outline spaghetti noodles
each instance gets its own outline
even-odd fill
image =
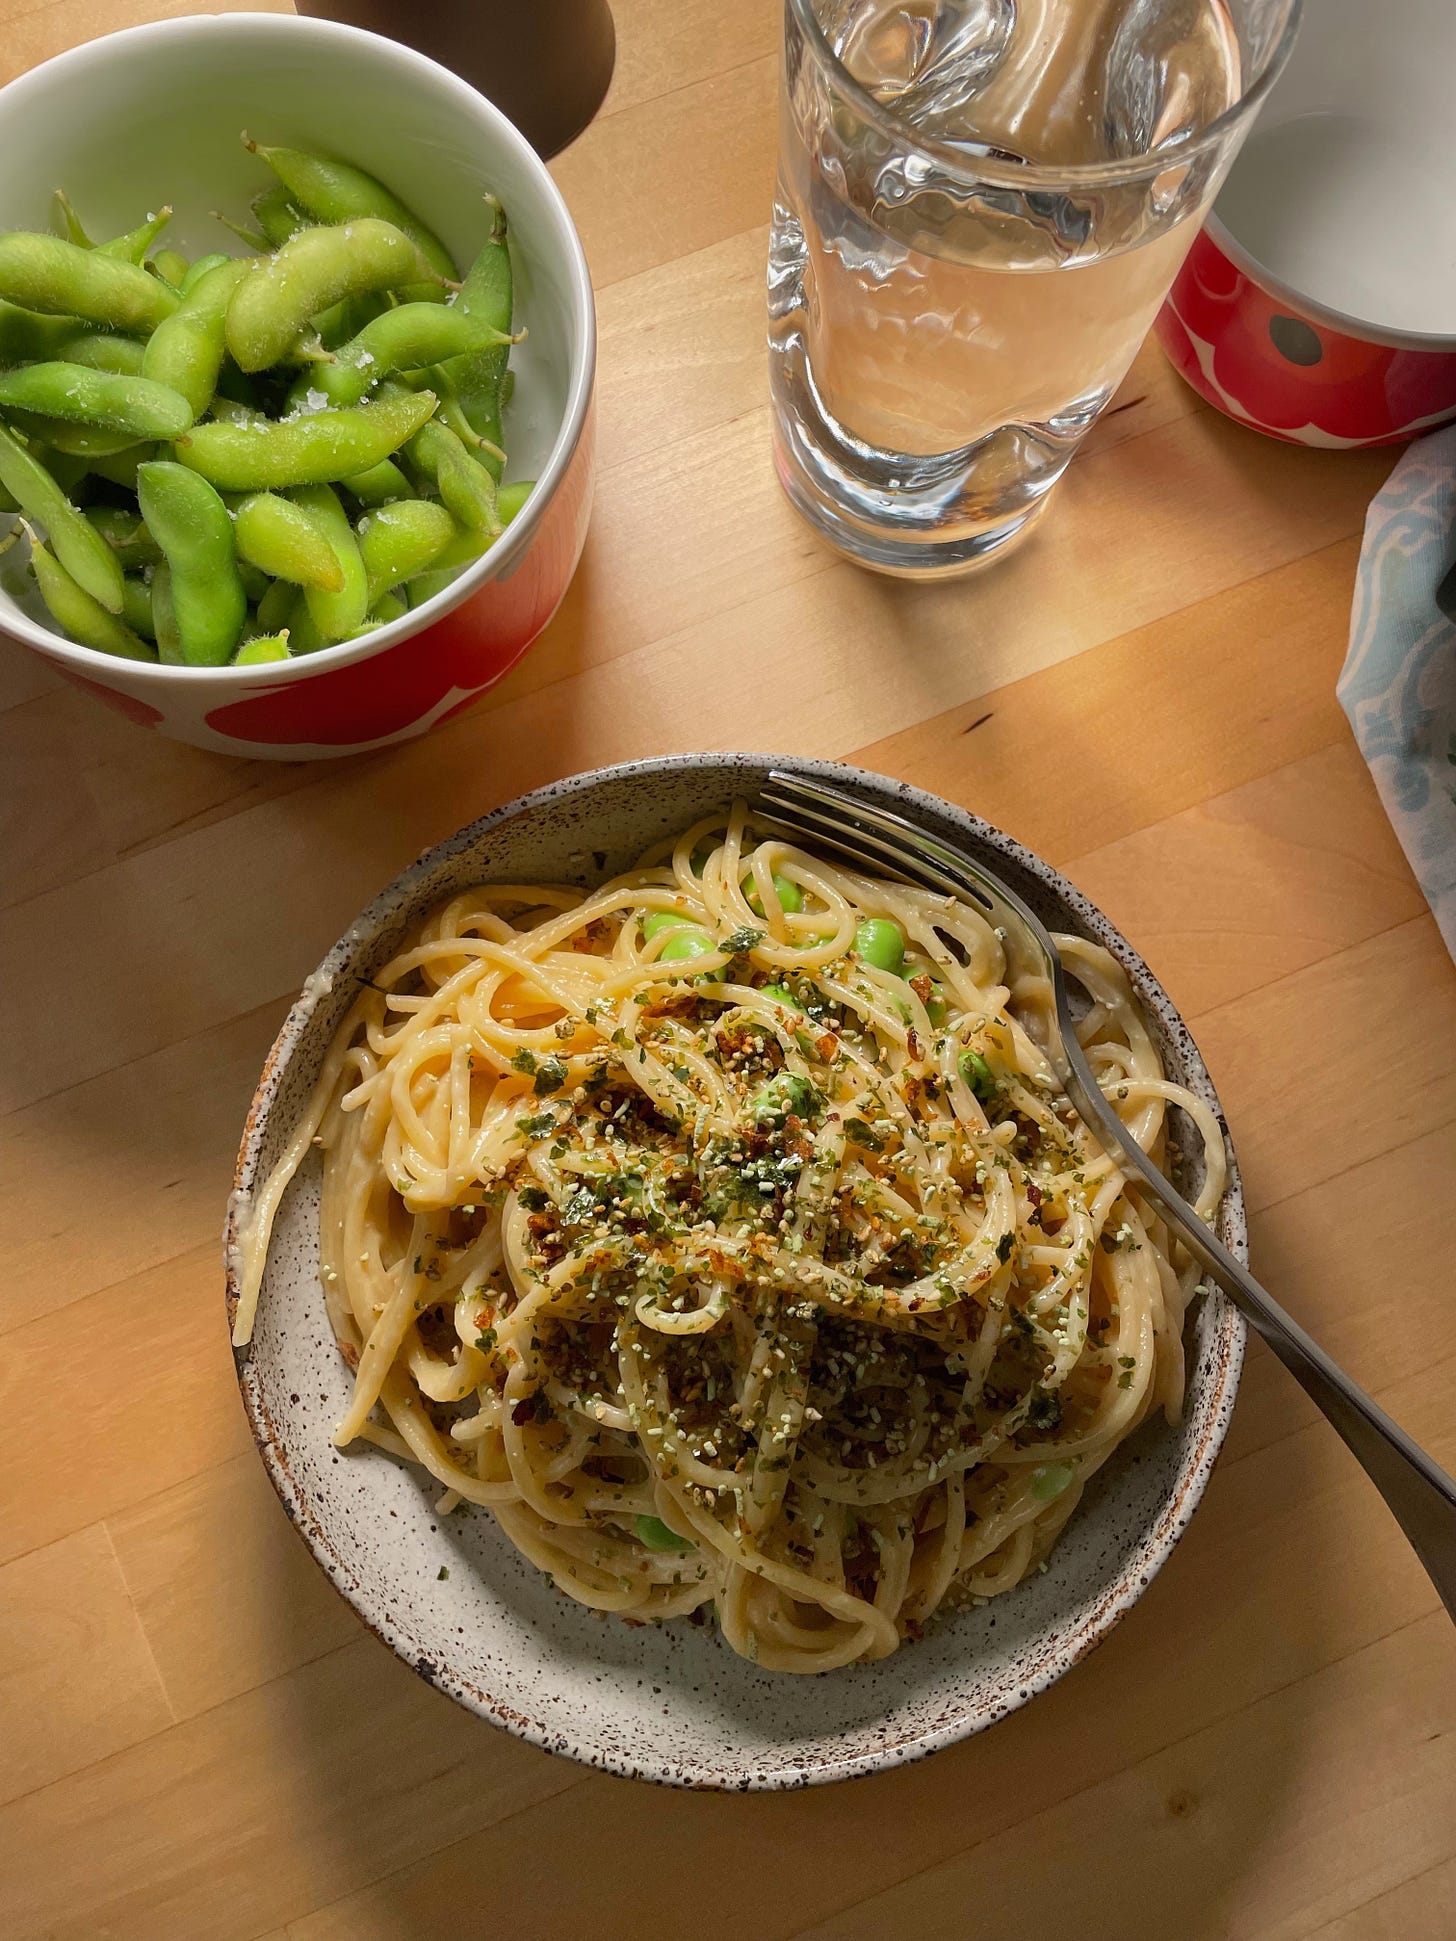
[[[250,1337],[273,1211],[312,1141],[324,1148],[319,1260],[329,1319],[356,1382],[336,1442],[368,1441],[424,1467],[456,1502],[487,1505],[522,1553],[582,1604],[644,1620],[714,1606],[731,1647],[772,1670],[818,1671],[889,1654],[949,1600],[995,1596],[1044,1560],[1093,1474],[1155,1407],[1177,1416],[1183,1389],[1182,1321],[1196,1274],[1057,1089],[1036,1041],[1051,1015],[1046,984],[1009,963],[1006,942],[968,905],[829,865],[754,823],[741,803],[594,892],[489,884],[453,898],[361,991],[338,1032],[299,1132],[262,1193],[247,1235],[236,1339]],[[1122,971],[1101,948],[1063,936],[1062,956],[1091,1003],[1078,1032],[1108,1096],[1143,1148],[1161,1154],[1169,1103],[1183,1107],[1205,1143],[1201,1215],[1214,1210],[1225,1178],[1221,1131],[1205,1103],[1167,1080]]]

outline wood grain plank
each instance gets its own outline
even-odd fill
[[[427,1687],[371,1638],[366,1638],[0,1809],[0,1853],[6,1855],[1,1905],[11,1941],[242,1941],[350,1888],[355,1881],[557,1792],[574,1781],[572,1770],[488,1727]]]
[[[1450,1853],[1451,1826],[1446,1804],[1456,1776],[1456,1682],[1450,1680],[1450,1622],[1439,1612],[1029,1822],[1013,1836],[978,1842],[954,1859],[828,1921],[804,1927],[794,1941],[848,1941],[877,1933],[966,1940],[1055,1927],[1061,1909],[1079,1908],[1079,1941],[1126,1941],[1129,1934],[1286,1941],[1314,1907],[1333,1915]],[[1377,1743],[1399,1752],[1399,1763],[1362,1757]],[[1412,1689],[1425,1693],[1425,1707],[1410,1705]]]
[[[266,1054],[286,1009],[275,1001],[214,1030],[98,1076],[0,1121],[0,1176],[25,1183],[25,1218],[0,1222],[0,1334],[192,1249],[217,1242],[243,1121]]]
[[[0,1559],[13,1558],[129,1507],[252,1446],[237,1394],[223,1314],[220,1250],[216,1242],[7,1333],[0,1341]],[[104,1356],[106,1379],[57,1391],[57,1372],[75,1368],[82,1350]],[[84,1433],[60,1433],[60,1423],[84,1399]]]
[[[764,220],[771,205],[775,157],[777,64],[774,54],[762,53],[608,116],[553,161],[552,172],[569,205],[580,212],[580,230],[594,284],[599,290],[670,259],[681,257],[743,230],[745,209],[755,212],[748,220]],[[665,193],[663,154],[673,156],[671,190]]]
[[[1418,916],[1426,907],[1357,749],[1344,741],[1068,863],[1075,882],[1137,943],[1177,1003],[1190,1016],[1226,1003]]]
[[[1250,1206],[1258,1210],[1456,1118],[1456,973],[1428,914],[1190,1020],[1231,1119]],[[1378,1103],[1367,1104],[1361,1086],[1379,1075]]]
[[[686,9],[679,0],[631,0],[628,8],[614,7],[618,25],[616,62],[608,95],[594,125],[624,110],[775,53],[783,17],[779,0],[738,0],[733,8]]]
[[[361,1623],[314,1562],[279,1503],[252,1448],[213,1469],[146,1498],[134,1509],[115,1516],[107,1528],[174,1715],[187,1719],[308,1663],[360,1636]]]
[[[104,33],[158,19],[179,17],[193,11],[187,0],[106,0],[105,10],[99,10],[93,0],[40,0],[39,4],[8,6],[3,10],[6,30],[0,45],[0,85],[11,80],[41,62]],[[214,0],[211,10],[220,13],[237,11],[294,12],[291,0]]]
[[[1360,1907],[1308,1931],[1301,1941],[1413,1941],[1414,1937],[1441,1937],[1456,1934],[1456,1857],[1441,1862],[1419,1874],[1384,1891]]]
[[[5,1722],[0,1773],[0,1804],[82,1769],[167,1727],[173,1716],[148,1643],[104,1528],[94,1526],[0,1568],[0,1716]]]

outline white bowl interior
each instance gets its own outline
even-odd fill
[[[1189,1329],[1189,1394],[1181,1427],[1149,1423],[1097,1478],[1041,1575],[990,1605],[935,1623],[924,1639],[880,1663],[816,1678],[766,1675],[733,1654],[711,1628],[680,1622],[634,1629],[571,1604],[514,1550],[486,1510],[435,1517],[433,1488],[377,1450],[341,1456],[328,1442],[351,1385],[327,1323],[317,1278],[318,1159],[296,1177],[278,1214],[253,1345],[240,1360],[240,1379],[272,1478],[326,1571],[382,1636],[445,1691],[538,1743],[612,1769],[672,1782],[740,1787],[802,1785],[913,1757],[1001,1718],[1072,1665],[1140,1594],[1192,1512],[1234,1402],[1243,1327],[1221,1296],[1198,1302]],[[675,758],[600,773],[542,791],[443,844],[389,889],[330,954],[283,1029],[240,1160],[240,1204],[282,1153],[357,979],[388,959],[406,930],[440,900],[481,879],[593,882],[630,865],[648,844],[761,783],[769,763],[750,757]],[[793,764],[902,804],[943,835],[981,850],[1054,926],[1086,932],[1116,949],[1134,977],[1171,1073],[1217,1103],[1199,1057],[1166,997],[1116,932],[1063,880],[987,825],[891,781],[817,763]],[[1227,1244],[1245,1250],[1242,1204],[1236,1169],[1220,1222]]]
[[[1329,310],[1386,329],[1456,340],[1456,126],[1451,110],[1451,76],[1456,70],[1456,6],[1441,0],[1309,0],[1293,53],[1219,196],[1215,211],[1236,241],[1281,282]]]
[[[373,172],[430,224],[465,268],[486,239],[490,224],[482,192],[497,194],[511,222],[518,320],[530,334],[511,354],[516,387],[505,419],[510,478],[540,477],[565,418],[573,371],[582,362],[588,325],[569,272],[575,246],[566,219],[522,139],[490,104],[446,70],[390,41],[322,21],[263,14],[191,17],[110,36],[62,56],[0,92],[0,228],[48,229],[52,191],[64,186],[93,236],[125,232],[166,203],[176,211],[158,246],[174,246],[189,256],[246,249],[211,213],[248,221],[250,197],[276,180],[239,137],[330,153]],[[53,633],[16,548],[0,573],[0,625],[24,615]]]

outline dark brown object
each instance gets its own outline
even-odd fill
[[[615,53],[614,23],[607,0],[413,0],[297,0],[300,13],[337,20],[403,42],[455,71],[500,108],[545,158],[557,153],[584,129],[601,104],[611,77]]]

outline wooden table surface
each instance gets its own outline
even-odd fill
[[[1254,1347],[1227,1447],[1191,1532],[1143,1601],[1093,1658],[1008,1723],[908,1770],[807,1794],[716,1799],[593,1775],[503,1736],[426,1687],[362,1629],[293,1537],[249,1441],[224,1328],[218,1234],[241,1121],[266,1048],[301,979],[365,900],[423,847],[519,791],[589,765],[680,748],[752,746],[852,759],[968,804],[1065,868],[1147,954],[1192,1023],[1228,1107],[1252,1205],[1255,1267],[1359,1379],[1448,1466],[1456,1465],[1449,1239],[1456,1213],[1456,977],[1335,703],[1363,512],[1391,457],[1297,451],[1235,428],[1201,405],[1148,346],[1029,548],[982,580],[929,590],[873,580],[821,550],[782,500],[769,463],[762,276],[773,165],[777,0],[616,0],[620,62],[603,114],[553,169],[583,232],[600,302],[600,477],[591,541],[566,607],[523,665],[472,713],[422,741],[337,765],[251,766],[160,741],[78,695],[18,649],[0,659],[0,971],[6,1003],[0,1313],[0,1933],[11,1941],[449,1941],[683,1937],[1122,1941],[1424,1941],[1456,1935],[1456,1655],[1449,1621],[1371,1487],[1269,1355]],[[110,26],[186,8],[141,0],[0,0],[0,79]]]

